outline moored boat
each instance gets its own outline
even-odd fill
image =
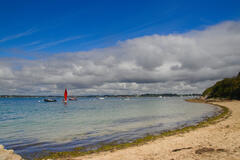
[[[72,101],[76,101],[78,99],[75,97],[70,97],[69,100]]]
[[[44,99],[44,102],[56,102],[58,100],[52,99]]]

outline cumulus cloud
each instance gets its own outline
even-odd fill
[[[1,89],[0,94],[60,94],[65,87],[70,88],[73,94],[128,94],[151,93],[201,93],[207,87],[213,84],[218,80],[226,77],[230,77],[237,74],[240,70],[240,21],[228,21],[216,25],[207,27],[204,30],[192,31],[182,34],[156,35],[140,37],[117,43],[115,46],[102,49],[97,49],[86,52],[64,53],[49,57],[45,59],[31,60],[21,60],[17,59],[13,60],[0,59],[0,85]]]

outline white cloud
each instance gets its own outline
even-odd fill
[[[115,46],[108,48],[94,50],[86,52],[64,53],[43,59],[20,62],[20,60],[0,60],[0,94],[24,93],[29,94],[61,94],[65,87],[70,88],[73,94],[128,94],[151,93],[162,93],[171,92],[178,93],[201,92],[218,80],[226,77],[230,77],[237,74],[240,70],[240,21],[228,21],[212,26],[200,31],[193,31],[183,34],[176,34],[163,36],[159,35],[146,36],[128,40],[123,42],[120,42]]]

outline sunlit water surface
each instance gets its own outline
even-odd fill
[[[190,103],[186,102],[181,98],[132,98],[128,99],[118,98],[106,98],[102,100],[95,98],[79,98],[78,101],[71,101],[65,105],[59,97],[56,103],[44,103],[42,98],[0,98],[0,144],[3,144],[6,148],[15,150],[15,152],[27,158],[31,158],[34,154],[44,150],[51,151],[61,151],[72,150],[74,147],[85,146],[102,143],[106,143],[116,141],[129,141],[150,134],[156,134],[166,130],[172,129],[183,126],[195,124],[207,117],[212,116],[217,113],[220,109],[206,104]]]

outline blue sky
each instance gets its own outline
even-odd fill
[[[149,0],[43,0],[0,0],[0,95],[7,94],[59,95],[63,94],[65,88],[71,89],[72,94],[79,95],[114,94],[171,93],[200,93],[220,79],[237,75],[240,68],[240,0],[203,0],[199,1]]]
[[[147,35],[159,34],[163,35],[184,33],[190,30],[200,30],[208,26],[213,25],[228,20],[239,20],[240,14],[240,1],[236,0],[196,1],[178,1],[168,0],[164,1],[158,0],[90,0],[86,1],[80,0],[70,0],[66,1],[60,0],[47,0],[35,1],[25,0],[21,1],[17,0],[0,0],[0,58],[7,57],[15,58],[34,59],[43,56],[47,56],[53,54],[67,52],[85,51],[97,48],[103,48],[115,45],[119,41],[130,39]]]

